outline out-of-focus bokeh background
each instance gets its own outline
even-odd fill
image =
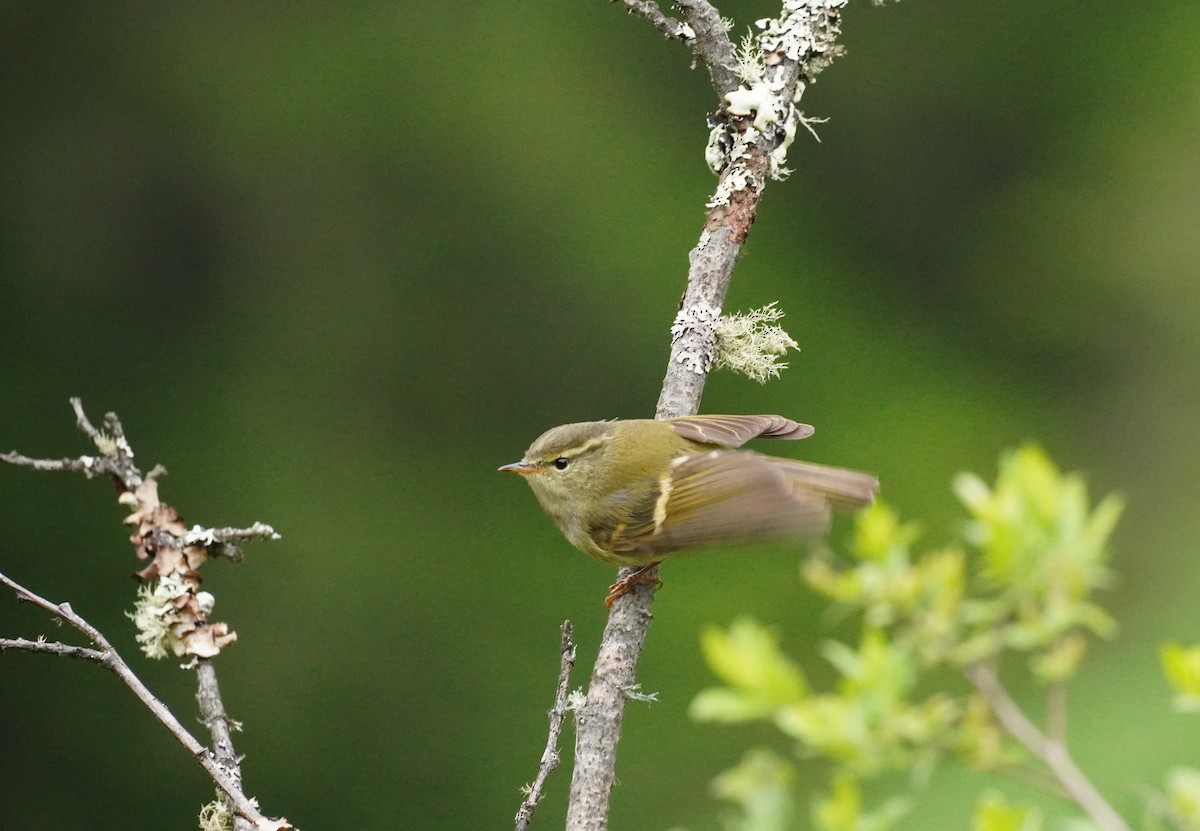
[[[209,563],[205,580],[240,639],[218,663],[228,708],[240,721],[248,791],[304,828],[506,828],[541,752],[563,618],[576,622],[583,685],[606,613],[600,602],[612,573],[567,548],[521,482],[495,474],[547,426],[579,419],[651,415],[668,353],[668,332],[713,180],[701,160],[714,94],[686,51],[609,2],[403,2],[367,4],[3,4],[0,23],[0,448],[53,457],[87,453],[66,401],[79,394],[95,419],[116,409],[144,466],[167,465],[161,493],[193,523],[277,525],[284,541],[250,546],[245,564]],[[1155,650],[1164,639],[1198,640],[1200,400],[1200,4],[913,1],[879,8],[857,1],[845,13],[846,56],[825,72],[803,101],[808,115],[829,117],[818,144],[802,133],[791,153],[792,180],[771,185],[731,289],[730,310],[778,300],[801,347],[783,379],[761,387],[737,376],[711,379],[705,411],[779,412],[816,424],[817,436],[786,453],[878,471],[887,499],[939,541],[960,517],[947,484],[963,468],[992,477],[998,451],[1034,437],[1066,468],[1085,471],[1097,496],[1117,488],[1129,496],[1106,604],[1124,624],[1118,640],[1097,647],[1071,693],[1072,735],[1080,763],[1128,816],[1172,764],[1197,761],[1197,724],[1171,713]],[[0,656],[0,828],[183,828],[210,794],[201,772],[114,679],[83,663],[12,653]],[[748,612],[780,627],[786,648],[824,678],[813,648],[828,633],[798,576],[796,553],[682,557],[668,564],[639,678],[661,701],[629,708],[611,824],[620,829],[718,828],[707,782],[757,740],[788,749],[772,732],[690,724],[686,704],[710,679],[697,648],[698,629]],[[0,570],[74,607],[111,635],[147,681],[190,725],[193,677],[139,657],[128,622],[135,564],[107,484],[0,466]],[[962,827],[980,780],[948,768],[936,775],[907,828]],[[37,612],[0,597],[0,634],[64,635]],[[569,769],[555,775],[537,827],[560,826]],[[721,2],[741,30],[773,3]]]

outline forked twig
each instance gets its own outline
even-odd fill
[[[969,665],[963,670],[967,678],[983,695],[1001,725],[1036,758],[1043,762],[1058,783],[1074,802],[1104,831],[1130,831],[1130,827],[1104,798],[1073,760],[1063,742],[1044,733],[1024,712],[1003,685],[995,668],[990,665],[981,663]]]

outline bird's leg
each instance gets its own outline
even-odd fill
[[[663,581],[658,577],[657,568],[661,563],[655,562],[642,567],[628,576],[618,581],[609,587],[609,593],[604,602],[607,608],[611,608],[614,602],[619,598],[630,592],[633,588],[639,585],[654,585],[657,589],[662,587]]]

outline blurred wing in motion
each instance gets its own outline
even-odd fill
[[[628,557],[631,564],[650,561],[677,550],[790,538],[819,536],[828,529],[831,505],[859,508],[872,500],[878,483],[868,474],[743,452],[710,451],[679,457],[659,481],[644,504],[638,507],[626,522],[604,523],[589,529],[595,542],[618,557]]]

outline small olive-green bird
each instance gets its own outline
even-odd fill
[[[812,435],[815,428],[777,415],[700,415],[661,420],[644,419],[585,422],[554,427],[532,443],[521,461],[498,468],[524,475],[546,513],[574,547],[610,565],[650,567],[676,551],[797,537],[815,537],[827,531],[832,507],[855,509],[871,503],[879,487],[876,477],[865,473],[736,449],[755,437],[798,440]],[[640,581],[629,578],[614,586],[608,604]]]

